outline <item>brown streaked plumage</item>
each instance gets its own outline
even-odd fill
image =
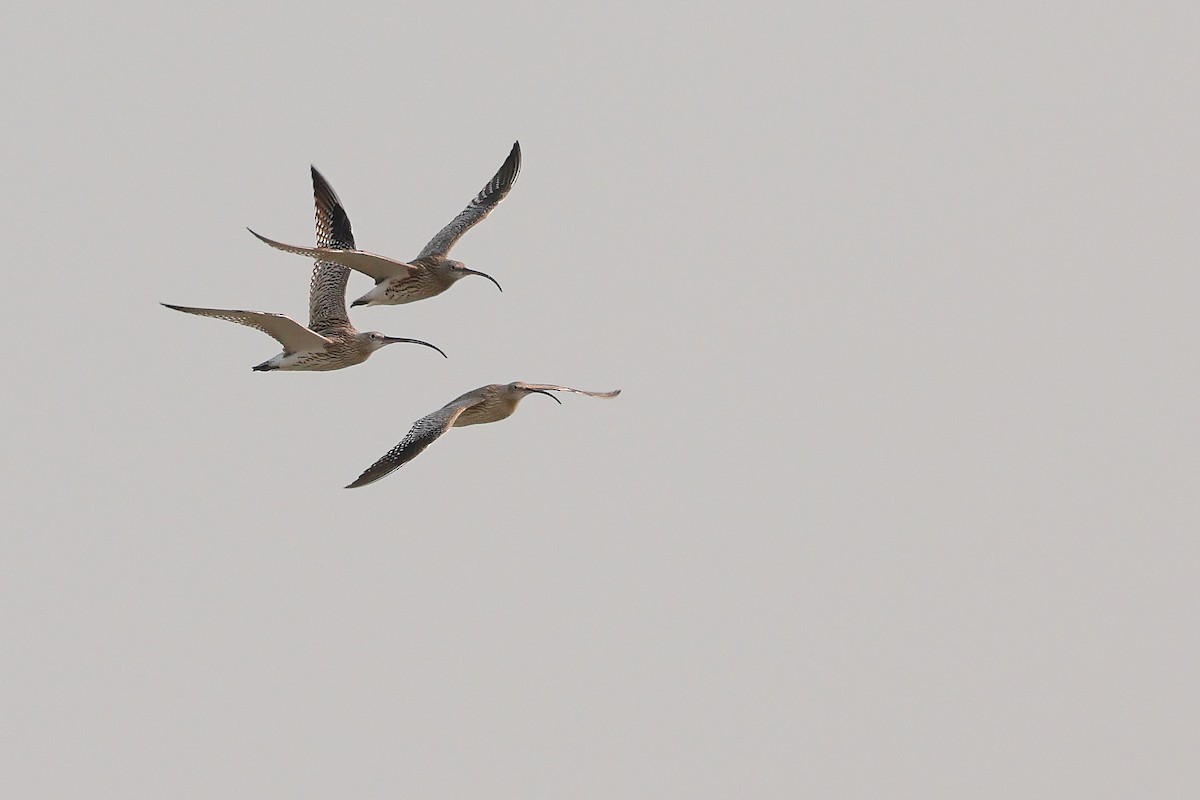
[[[388,344],[402,342],[421,344],[444,353],[434,345],[420,340],[389,336],[376,332],[359,332],[350,324],[345,303],[345,290],[350,270],[334,262],[316,260],[310,283],[310,322],[307,328],[286,316],[264,312],[190,307],[162,303],[166,307],[183,312],[220,319],[252,327],[274,337],[283,347],[283,352],[251,369],[255,371],[291,370],[302,371],[329,371],[361,363],[376,350]],[[316,212],[316,235],[318,247],[354,247],[354,241],[349,222],[333,189],[313,166],[311,170]]]
[[[490,384],[465,393],[438,410],[418,420],[403,439],[391,450],[368,468],[346,488],[356,488],[375,482],[413,459],[435,440],[451,428],[499,421],[511,416],[522,399],[532,393],[544,394],[561,403],[550,391],[563,391],[603,398],[613,398],[621,391],[592,392],[561,386],[513,382],[508,384]]]
[[[352,302],[351,306],[403,304],[438,296],[466,275],[477,275],[489,279],[500,289],[499,283],[489,275],[467,268],[460,262],[447,258],[452,247],[468,230],[481,221],[507,196],[520,171],[521,151],[517,141],[499,170],[465,209],[433,237],[418,256],[409,263],[357,249],[353,246],[337,243],[309,248],[290,245],[266,238],[250,229],[253,235],[270,246],[283,251],[312,258],[323,259],[366,274],[376,281],[376,286],[362,297]],[[340,215],[345,218],[345,211],[339,207]]]

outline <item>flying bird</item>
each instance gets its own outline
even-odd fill
[[[446,355],[434,345],[420,340],[388,336],[378,332],[359,332],[350,324],[345,303],[345,293],[349,272],[345,266],[319,258],[315,263],[310,284],[310,322],[306,327],[284,315],[252,311],[190,307],[163,303],[167,307],[178,311],[230,321],[257,329],[276,339],[284,347],[281,353],[251,369],[255,371],[291,370],[326,371],[355,365],[365,360],[375,351],[389,344],[403,342],[424,345]],[[316,210],[316,236],[318,248],[354,249],[354,240],[350,224],[333,189],[314,166],[311,170]]]
[[[562,404],[550,391],[570,392],[594,397],[611,398],[619,394],[620,390],[605,392],[590,392],[562,386],[513,382],[508,384],[490,384],[465,393],[438,410],[416,421],[408,433],[396,446],[368,468],[346,488],[356,488],[375,482],[413,459],[434,441],[451,428],[499,421],[512,415],[523,398],[533,393],[543,394]]]
[[[502,291],[499,283],[491,275],[467,268],[462,262],[448,258],[449,251],[466,232],[485,218],[508,194],[518,175],[521,164],[520,142],[515,142],[510,153],[498,171],[464,210],[434,236],[414,260],[406,262],[356,249],[352,243],[336,243],[309,248],[290,245],[269,239],[249,229],[255,237],[272,247],[286,252],[333,262],[368,275],[377,283],[370,291],[352,303],[352,307],[361,306],[405,304],[437,296],[468,275],[481,276],[491,281]],[[337,210],[344,219],[345,213],[339,203]]]

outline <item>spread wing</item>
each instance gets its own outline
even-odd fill
[[[607,392],[593,392],[562,386],[553,385],[531,384],[526,383],[525,386],[530,389],[538,390],[559,391],[571,392],[593,397],[604,398],[610,398],[615,397],[620,394],[620,389]]]
[[[485,218],[508,194],[519,173],[521,161],[520,142],[516,142],[507,158],[498,171],[479,193],[459,215],[434,236],[419,255],[418,259],[434,256],[445,256],[459,239],[472,227]]]
[[[449,429],[465,410],[482,401],[477,397],[461,398],[418,420],[403,439],[391,450],[369,467],[353,482],[345,488],[357,488],[374,482],[382,478],[414,458]]]
[[[163,303],[167,307],[181,312],[220,319],[248,326],[263,332],[275,339],[282,345],[284,352],[289,354],[297,352],[321,349],[330,343],[330,340],[308,329],[286,316],[261,312],[187,307]]]
[[[328,261],[368,275],[378,283],[391,277],[400,276],[406,277],[417,274],[420,269],[409,264],[386,257],[360,250],[318,247],[312,248],[286,244],[265,237],[247,228],[259,240],[278,250],[320,260]]]
[[[345,294],[350,270],[345,266],[331,261],[318,259],[315,263],[310,284],[310,314],[309,325],[314,331],[351,327],[345,303]],[[318,248],[355,249],[354,239],[349,219],[336,193],[315,167],[311,167],[315,209],[316,244]]]

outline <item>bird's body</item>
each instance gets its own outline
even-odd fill
[[[280,354],[252,368],[255,371],[289,370],[304,371],[329,371],[359,364],[366,360],[374,350],[368,343],[353,337],[346,337],[332,340],[320,350],[314,350]]]
[[[501,287],[490,275],[466,268],[462,263],[448,258],[449,251],[468,230],[482,220],[507,196],[520,170],[521,156],[519,143],[515,143],[507,159],[490,181],[459,215],[435,235],[416,258],[407,262],[356,249],[353,244],[336,243],[310,248],[290,245],[266,238],[251,230],[252,234],[271,247],[290,253],[323,260],[364,273],[376,281],[375,287],[351,304],[352,306],[405,304],[434,297],[443,293],[459,280],[468,275],[485,277]],[[336,210],[343,219],[346,215],[339,203]]]
[[[526,395],[508,390],[508,385],[498,384],[490,384],[463,395],[450,404],[468,403],[454,421],[451,427],[459,427],[494,422],[505,419],[514,413],[520,401]]]
[[[283,345],[283,352],[253,367],[254,371],[290,370],[295,371],[329,371],[362,363],[377,349],[395,341],[419,343],[437,349],[433,345],[416,340],[391,337],[375,332],[359,332],[348,326],[343,328],[327,328],[324,336],[283,315],[249,311],[188,307],[163,303],[166,307],[187,313],[221,319],[255,328],[273,337]]]
[[[310,284],[310,320],[308,328],[284,315],[252,311],[203,308],[164,304],[168,308],[184,312],[233,322],[257,329],[276,339],[284,347],[281,353],[253,367],[253,371],[330,371],[362,363],[375,351],[388,344],[402,342],[421,344],[442,352],[438,347],[420,340],[389,336],[376,332],[359,332],[350,324],[345,303],[345,293],[349,272],[345,266],[325,260],[316,260]],[[335,193],[314,167],[312,173],[316,211],[316,238],[319,247],[354,248],[354,241],[349,222]]]
[[[353,302],[352,306],[375,305],[400,305],[431,298],[441,294],[467,275],[476,273],[450,267],[445,263],[450,260],[430,257],[413,260],[408,266],[412,267],[408,275],[397,274],[378,281],[376,286],[368,295]]]
[[[434,441],[451,428],[500,421],[512,415],[522,399],[532,393],[544,394],[561,403],[550,391],[565,391],[594,397],[609,398],[617,396],[621,390],[606,392],[592,392],[554,385],[528,384],[521,381],[507,384],[490,384],[463,394],[440,409],[418,420],[400,443],[361,474],[348,488],[356,488],[376,481],[413,459]]]

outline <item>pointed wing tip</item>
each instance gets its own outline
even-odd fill
[[[319,187],[328,186],[328,182],[321,173],[314,165],[310,164],[310,170],[311,180],[314,186],[314,189],[318,189]]]
[[[485,190],[499,191],[501,200],[515,182],[521,170],[521,150],[519,141],[515,141],[508,155],[493,179],[494,186],[490,185]]]
[[[506,182],[510,185],[514,182],[519,174],[521,167],[521,150],[519,141],[515,141],[505,165],[511,169],[512,175],[508,177]]]
[[[342,488],[349,489],[360,488],[379,480],[387,474],[386,472],[381,474],[374,470],[375,465],[372,465],[361,473],[357,478]]]
[[[246,230],[252,234],[257,239],[261,242],[275,249],[282,250],[285,252],[290,252],[291,246],[264,236],[247,227]]]
[[[317,170],[315,166],[310,165],[311,177],[314,193],[314,197],[333,206],[341,206],[341,202],[328,180]]]
[[[359,477],[343,488],[348,489],[360,488],[375,482],[381,479],[391,472],[391,469],[381,474],[372,474],[372,470],[368,469],[362,473]]]

